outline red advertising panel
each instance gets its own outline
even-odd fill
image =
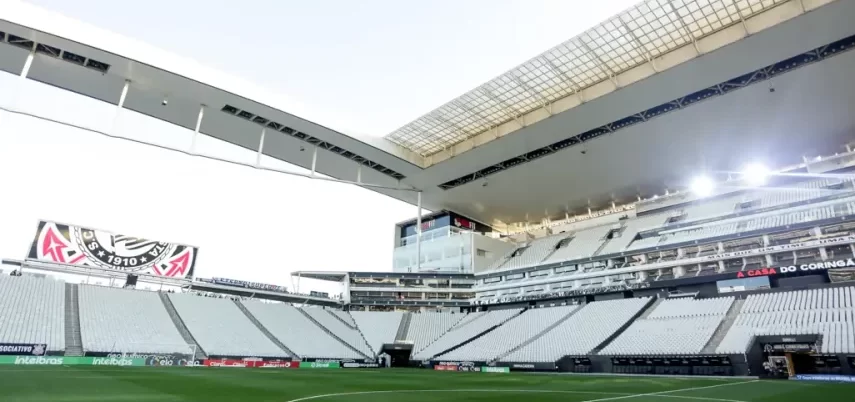
[[[456,365],[435,365],[433,370],[442,371],[458,371],[458,366]]]
[[[300,367],[300,361],[263,361],[258,363],[253,367],[266,368],[291,368],[295,369]]]
[[[300,361],[273,360],[269,361],[255,360],[220,359],[208,359],[203,362],[203,365],[209,367],[230,367],[253,368],[300,368]]]
[[[204,366],[211,367],[253,367],[256,362],[252,361],[247,361],[231,359],[218,359],[214,360],[212,359],[208,359],[203,362]]]

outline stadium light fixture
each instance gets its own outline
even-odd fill
[[[713,180],[706,176],[699,176],[694,178],[690,186],[691,190],[697,195],[701,197],[705,197],[710,196],[715,188],[715,184]]]
[[[752,163],[745,166],[742,173],[745,180],[749,185],[754,186],[761,186],[766,184],[770,171],[765,165],[758,163]]]

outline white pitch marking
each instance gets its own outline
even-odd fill
[[[507,392],[530,393],[564,393],[585,394],[608,395],[632,395],[627,393],[613,392],[583,391],[544,390],[524,390],[502,389],[434,389],[432,390],[427,389],[423,390],[390,390],[335,393],[316,395],[289,400],[288,402],[299,402],[330,397],[364,395],[376,394],[397,393],[432,392]]]
[[[632,394],[615,392],[582,391],[560,390],[532,390],[498,389],[458,389],[426,390],[394,390],[335,393],[316,395],[289,400],[288,402],[300,402],[331,397],[363,395],[394,393],[433,392],[488,392],[531,393],[552,393],[575,394],[619,395],[614,397],[603,398],[581,401],[582,402],[595,402],[616,400],[655,395],[670,398],[724,402],[745,402],[745,401],[725,399],[672,395],[665,395],[671,393],[685,391],[705,389],[725,386],[736,385],[760,381],[758,380],[735,383],[718,384],[710,386],[685,388],[660,392],[639,394]]]
[[[675,396],[665,395],[671,393],[715,388],[729,386],[745,384],[758,382],[760,380],[751,380],[742,382],[718,384],[709,386],[684,388],[673,390],[657,392],[614,397],[595,399],[583,401],[581,402],[596,402],[618,400],[646,396],[653,396],[674,397],[686,399],[708,400],[712,400],[736,402],[742,402],[740,401],[699,397]]]

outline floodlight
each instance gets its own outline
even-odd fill
[[[701,197],[706,197],[711,195],[715,187],[713,180],[706,176],[697,176],[691,183],[690,187],[693,192],[697,195]]]
[[[744,168],[742,173],[744,178],[749,185],[756,186],[761,186],[765,184],[771,171],[767,167],[762,164],[758,163],[753,163],[748,165]]]

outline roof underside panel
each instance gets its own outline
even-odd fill
[[[423,156],[429,156],[514,119],[592,86],[659,57],[667,53],[767,10],[789,0],[648,0],[553,48],[518,67],[488,82],[387,135],[387,139]]]

